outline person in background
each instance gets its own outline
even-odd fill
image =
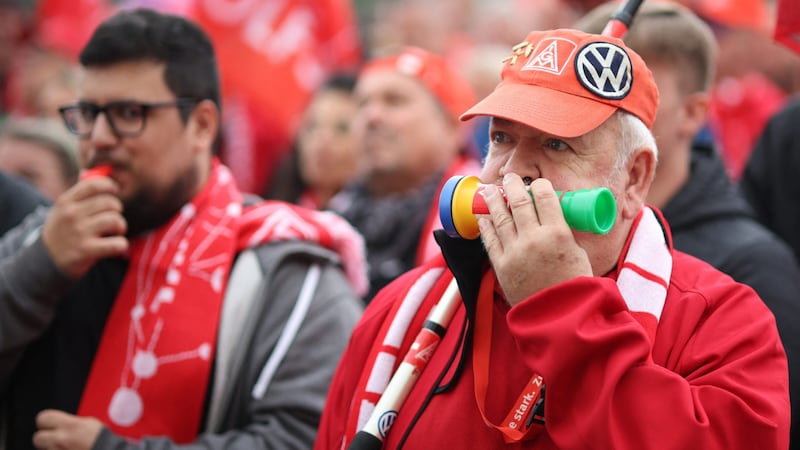
[[[641,55],[653,73],[660,92],[659,108],[653,128],[659,150],[659,165],[646,201],[661,209],[670,227],[675,248],[704,260],[736,280],[753,288],[775,316],[789,363],[790,392],[793,406],[792,447],[800,449],[800,330],[796,325],[800,319],[800,269],[789,246],[756,220],[752,210],[727,175],[725,165],[717,149],[693,139],[707,121],[710,87],[714,78],[716,43],[710,27],[690,10],[677,4],[662,2],[647,2],[642,5],[624,39],[628,46]],[[598,6],[577,23],[576,27],[589,32],[600,32],[620,5],[617,1]]]
[[[477,173],[479,165],[468,145],[471,141],[469,127],[459,125],[458,117],[475,99],[474,91],[466,79],[439,56],[421,48],[409,47],[391,55],[376,58],[368,62],[359,74],[354,93],[358,108],[353,124],[359,144],[364,166],[362,175],[331,200],[328,207],[347,219],[365,238],[369,266],[370,290],[366,302],[382,287],[399,275],[437,253],[432,231],[439,227],[438,200],[439,190],[451,175]]]
[[[59,114],[58,107],[75,101],[78,82],[78,74],[79,70],[75,56],[64,54],[55,49],[50,49],[44,46],[36,46],[32,45],[21,51],[11,79],[9,88],[13,93],[10,116],[15,117],[50,117],[58,119]]]
[[[330,199],[346,185],[357,178],[361,164],[361,153],[352,129],[351,123],[356,110],[356,105],[352,95],[355,79],[354,75],[343,73],[332,76],[315,92],[302,118],[295,140],[294,146],[272,177],[272,185],[265,197],[271,199],[277,199],[315,209],[324,209]]]
[[[754,291],[702,261],[673,248],[668,225],[656,208],[644,204],[656,170],[658,151],[651,131],[658,109],[658,88],[644,61],[620,39],[568,29],[531,32],[513,48],[502,66],[502,80],[491,94],[461,115],[461,120],[490,115],[490,146],[480,177],[489,213],[478,218],[480,240],[460,239],[437,231],[442,257],[432,259],[386,286],[368,306],[354,332],[332,382],[315,450],[344,449],[359,435],[363,442],[382,442],[382,449],[480,448],[573,449],[703,449],[708,450],[785,449],[788,445],[790,420],[787,361],[773,315]],[[569,229],[557,191],[607,187],[615,202],[613,227],[604,235]],[[387,385],[400,361],[419,370],[414,384]],[[452,319],[442,324],[428,322],[433,307],[449,311],[452,300]],[[401,393],[405,402],[378,409],[380,397]],[[371,422],[372,440],[357,433]]]
[[[800,261],[800,202],[800,176],[800,130],[798,126],[800,118],[800,97],[790,102],[770,119],[758,140],[745,167],[739,186],[743,194],[755,211],[759,221],[787,242],[793,250],[795,257]]]
[[[33,212],[37,207],[49,205],[50,201],[40,192],[24,180],[0,170],[0,211],[2,211],[2,215],[0,215],[0,236],[3,236],[6,232],[20,224],[26,216]]]
[[[82,73],[78,102],[60,108],[66,127],[80,138],[80,162],[86,171],[75,185],[58,197],[51,209],[35,213],[0,239],[0,408],[5,412],[0,423],[4,449],[82,450],[203,448],[210,449],[306,449],[313,444],[332,373],[362,308],[359,294],[367,290],[362,239],[342,218],[277,202],[247,203],[229,171],[215,156],[221,115],[219,79],[213,45],[200,27],[184,18],[143,9],[121,11],[99,25],[79,55]]]
[[[6,121],[0,130],[0,169],[19,176],[27,180],[48,198],[52,201],[74,184],[78,180],[79,167],[77,153],[78,142],[76,137],[68,132],[58,119],[29,117],[31,118],[13,118]]]
[[[712,27],[718,46],[716,69],[716,80],[709,90],[708,127],[732,181],[738,182],[751,151],[769,119],[795,94],[800,93],[800,61],[793,52],[776,42],[772,36],[777,12],[774,1],[753,0],[677,0],[687,6]]]

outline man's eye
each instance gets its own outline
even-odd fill
[[[306,135],[311,134],[316,131],[319,127],[319,125],[317,121],[312,119],[309,119],[302,124],[300,128],[300,133]]]
[[[558,139],[551,138],[546,140],[544,144],[547,149],[558,151],[562,151],[567,150],[570,148],[568,144],[562,140]]]
[[[93,121],[98,113],[98,109],[89,105],[81,105],[80,109],[78,110],[82,119],[88,121]]]
[[[124,104],[122,105],[117,105],[110,109],[110,113],[114,115],[115,119],[128,120],[136,120],[142,117],[143,113],[141,105],[131,104]]]
[[[507,134],[503,132],[497,131],[493,131],[490,135],[491,141],[492,143],[497,144],[503,144],[509,142],[509,138]]]
[[[382,99],[387,106],[392,107],[397,107],[405,105],[411,103],[412,101],[410,97],[401,92],[390,92],[383,95]]]
[[[338,135],[347,135],[350,131],[351,125],[349,121],[340,120],[335,122],[333,128]]]

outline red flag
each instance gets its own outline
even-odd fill
[[[776,24],[774,34],[774,39],[800,55],[800,3],[796,0],[778,0],[776,12]]]
[[[293,133],[294,123],[304,107],[310,94],[333,69],[355,68],[360,60],[360,47],[354,14],[349,0],[196,0],[193,16],[209,34],[213,40],[220,64],[226,115],[230,105],[239,115],[238,131],[225,133],[225,146],[222,156],[233,172],[242,190],[262,192],[274,165],[286,149]],[[248,138],[238,133],[249,127],[255,134]],[[241,123],[245,111],[250,123]]]

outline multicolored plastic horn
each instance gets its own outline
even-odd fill
[[[480,193],[485,186],[481,183],[477,176],[452,176],[445,184],[440,194],[439,203],[439,216],[446,233],[452,237],[460,237],[466,239],[475,239],[480,235],[477,216],[490,213],[483,197]],[[601,187],[572,191],[556,192],[559,197],[563,213],[568,225],[574,230],[602,234],[608,233],[613,226],[616,216],[616,202],[609,188]],[[505,195],[501,187],[500,192]]]

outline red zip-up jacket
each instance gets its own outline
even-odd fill
[[[486,416],[498,424],[515,403],[534,370],[544,377],[546,392],[544,407],[545,428],[534,439],[506,445],[501,434],[485,424],[475,401],[472,351],[460,352],[459,343],[467,313],[464,304],[459,307],[443,339],[408,396],[384,442],[384,449],[476,449],[515,448],[538,449],[646,449],[758,450],[788,449],[790,415],[787,364],[773,316],[754,291],[692,256],[673,250],[673,267],[665,304],[652,347],[642,325],[630,314],[613,277],[582,277],[548,288],[511,307],[495,295]],[[352,400],[372,345],[391,306],[420,274],[445,262],[440,258],[397,279],[373,300],[357,325],[332,382],[314,450],[341,450],[350,410],[359,408]],[[450,386],[444,392],[432,394],[437,384]],[[464,371],[453,376],[460,357]],[[470,258],[450,258],[451,262]]]

